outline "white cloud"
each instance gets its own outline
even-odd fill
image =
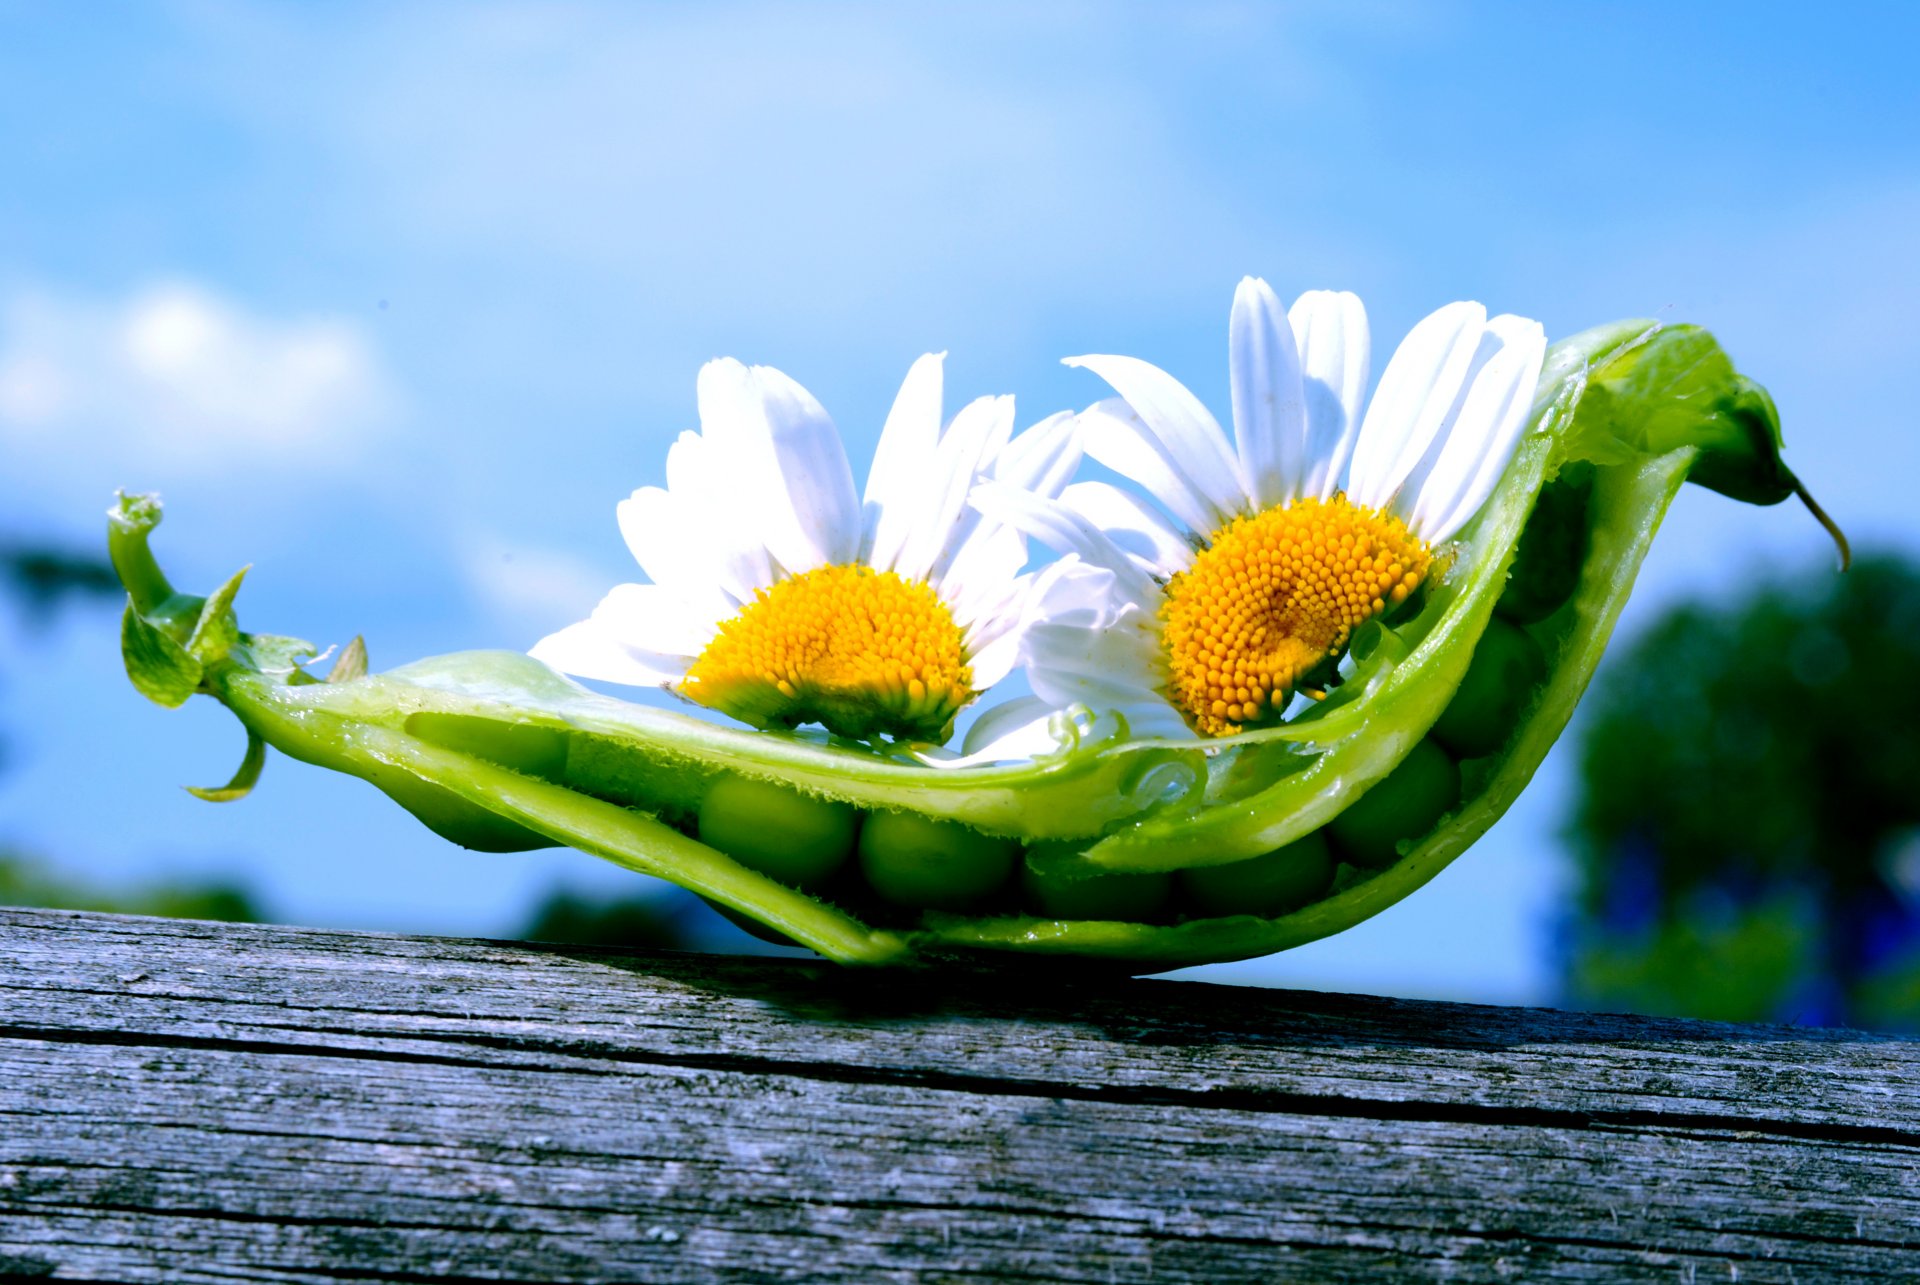
[[[576,556],[552,550],[518,546],[500,539],[469,540],[464,568],[469,588],[485,609],[513,635],[529,644],[544,634],[584,618],[614,582],[612,578]]]
[[[289,30],[215,11],[239,56],[220,59],[249,109],[286,112],[360,210],[376,212],[380,236],[407,239],[427,261],[484,261],[493,280],[537,260],[536,289],[584,273],[648,304],[666,332],[710,329],[729,341],[786,327],[858,326],[883,333],[955,316],[993,315],[992,333],[1029,330],[1042,319],[1005,308],[1010,296],[1076,302],[1083,311],[1226,288],[1245,270],[1344,279],[1323,265],[1366,263],[1368,248],[1261,201],[1238,176],[1225,182],[1193,150],[1155,82],[1125,73],[1144,33],[1105,21],[1098,9],[1037,10],[1021,5],[909,14],[886,5],[797,10],[765,4],[690,10],[502,5],[391,14],[353,36],[296,18]],[[1229,37],[1261,40],[1260,76],[1246,90],[1250,129],[1280,110],[1304,113],[1340,91],[1337,71],[1302,39],[1268,37],[1284,22],[1235,6],[1203,6],[1165,21],[1169,76]],[[1306,150],[1277,128],[1263,142],[1286,158]],[[325,59],[312,57],[314,40],[334,40]]]
[[[393,396],[369,343],[357,327],[338,318],[269,318],[190,281],[170,281],[146,286],[115,302],[47,292],[18,293],[0,309],[0,442],[23,452],[109,453],[121,460],[189,460],[203,467],[264,457],[336,458],[390,413]]]

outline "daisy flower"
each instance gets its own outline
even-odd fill
[[[1526,423],[1544,359],[1545,335],[1539,323],[1463,301],[1441,308],[1415,326],[1398,347],[1368,403],[1369,337],[1364,308],[1350,292],[1309,291],[1287,311],[1265,282],[1248,277],[1235,292],[1229,346],[1234,443],[1191,391],[1153,364],[1120,355],[1068,359],[1104,378],[1121,395],[1082,412],[1086,453],[1135,482],[1158,503],[1101,481],[1074,484],[1055,500],[989,481],[975,494],[978,507],[1069,554],[1044,573],[1023,647],[1032,688],[1046,703],[1120,710],[1136,734],[1223,736],[1279,721],[1295,689],[1324,681],[1360,625],[1406,601],[1434,571],[1443,545],[1473,518],[1498,484]]]
[[[1062,412],[1014,438],[1012,397],[983,397],[964,407],[942,431],[943,353],[914,362],[886,419],[863,495],[857,495],[844,445],[830,417],[806,389],[778,370],[722,359],[706,364],[697,381],[700,432],[683,432],[668,452],[665,487],[642,487],[618,505],[618,526],[650,583],[616,584],[586,620],[543,638],[531,655],[574,676],[634,686],[656,685],[760,728],[819,723],[837,735],[858,739],[946,740],[957,712],[1013,668],[1032,576],[1021,574],[1028,552],[1020,532],[967,506],[969,491],[984,478],[1043,497],[1058,496],[1080,460],[1076,418]]]

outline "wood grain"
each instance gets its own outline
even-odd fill
[[[1920,1278],[1920,1042],[1848,1032],[1746,1027],[1113,979],[1029,963],[981,974],[853,973],[823,965],[0,910],[0,1274],[128,1281],[1129,1280],[1799,1281]]]

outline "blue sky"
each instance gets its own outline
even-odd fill
[[[112,488],[161,489],[170,507],[161,550],[181,583],[205,587],[251,561],[242,621],[329,642],[365,632],[377,667],[467,646],[525,646],[629,574],[612,504],[661,476],[666,443],[693,420],[694,371],[715,354],[782,366],[821,397],[862,460],[909,361],[947,349],[951,398],[1013,391],[1025,422],[1103,394],[1059,356],[1113,350],[1156,360],[1224,408],[1226,309],[1239,276],[1361,292],[1381,351],[1422,314],[1457,297],[1541,318],[1553,336],[1630,314],[1707,323],[1780,402],[1792,464],[1860,541],[1920,550],[1909,486],[1920,470],[1911,397],[1920,315],[1920,91],[1910,65],[1920,11],[1903,5],[1762,9],[1751,5],[630,6],[157,4],[119,9],[0,3],[0,529],[94,542]],[[241,749],[237,728],[208,701],[174,713],[145,705],[119,675],[111,612],[92,612],[36,638],[0,622],[0,716],[14,756],[0,783],[0,837],[108,882],[170,872],[239,874],[290,921],[438,931],[504,932],[554,880],[608,890],[630,879],[574,853],[479,857],[439,843],[365,786],[280,760],[247,802],[212,808],[176,788],[224,779]],[[1555,835],[1566,793],[1562,753],[1498,830],[1429,889],[1361,930],[1227,975],[1298,984],[1521,1001],[1551,995],[1545,947],[1564,877]],[[1686,593],[1715,593],[1824,557],[1819,531],[1792,508],[1758,511],[1690,492],[1668,522],[1624,629]]]

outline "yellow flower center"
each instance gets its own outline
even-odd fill
[[[754,725],[791,727],[816,721],[837,735],[866,740],[878,734],[915,739],[945,740],[955,715],[974,695],[960,631],[949,610],[929,585],[862,565],[825,566],[778,582],[724,623],[687,672],[680,689],[689,698]]]
[[[1396,518],[1381,511],[1359,507],[1337,494],[1329,500],[1304,500],[1233,520],[1168,586],[1161,612],[1170,677],[1169,696],[1195,729],[1205,735],[1231,735],[1246,725],[1277,721],[1296,684],[1342,654],[1356,627],[1417,590],[1431,566],[1431,551]]]

